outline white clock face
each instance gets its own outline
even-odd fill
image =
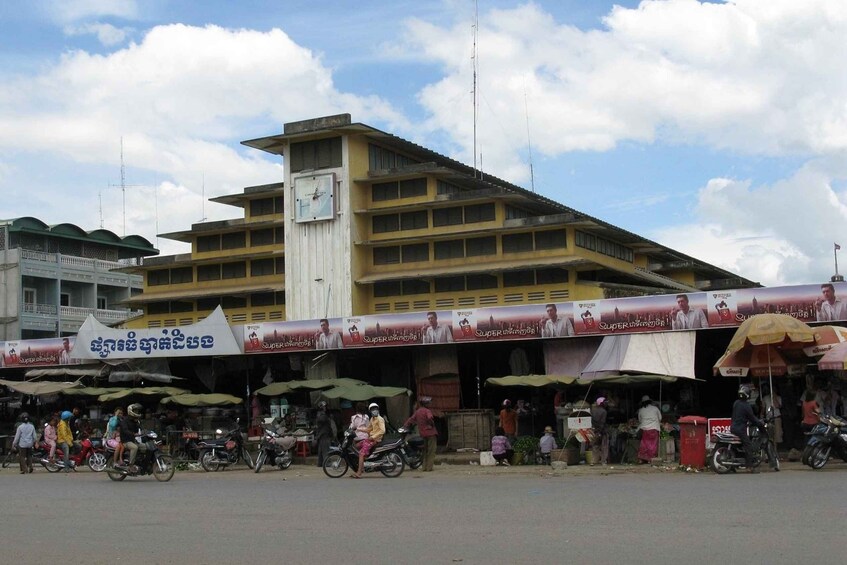
[[[299,177],[294,179],[294,213],[295,221],[299,223],[333,219],[335,214],[334,196],[335,174],[323,174]]]

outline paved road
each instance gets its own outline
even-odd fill
[[[844,561],[846,464],[815,472],[796,465],[779,473],[729,476],[654,471],[572,468],[558,474],[540,466],[513,469],[442,465],[433,473],[408,472],[396,480],[370,474],[361,480],[327,479],[314,467],[294,466],[286,471],[179,472],[170,483],[159,483],[150,477],[111,482],[104,473],[48,474],[42,470],[24,477],[11,468],[0,472],[0,554],[6,563],[242,563],[314,563],[363,561],[380,563],[809,563],[821,558],[836,564]]]

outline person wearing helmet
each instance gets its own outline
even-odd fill
[[[70,472],[71,468],[69,459],[70,451],[73,445],[73,437],[69,423],[73,413],[66,410],[61,413],[61,418],[58,424],[57,431],[57,446],[62,449],[64,466],[64,472]]]
[[[21,412],[20,417],[21,423],[16,430],[12,445],[13,449],[17,449],[19,452],[20,474],[33,473],[32,458],[32,451],[37,442],[37,438],[35,428],[31,422],[29,416],[26,412]]]
[[[133,470],[139,447],[136,441],[136,437],[140,432],[140,424],[138,419],[142,417],[143,409],[142,404],[134,403],[127,407],[126,415],[120,421],[119,427],[120,433],[120,439],[124,449],[129,451],[129,459],[128,466]],[[122,461],[116,461],[116,465],[122,464]]]
[[[741,385],[738,391],[738,396],[733,405],[730,432],[740,438],[745,454],[746,467],[749,473],[758,473],[757,469],[753,467],[752,463],[753,457],[753,448],[752,443],[747,433],[747,426],[749,422],[763,429],[764,423],[758,418],[755,415],[749,401],[751,393],[750,388],[746,385]]]
[[[437,439],[437,431],[435,425],[433,412],[428,408],[431,402],[431,398],[427,396],[421,396],[418,402],[418,407],[415,411],[406,421],[403,425],[404,429],[414,424],[417,427],[419,435],[424,439],[424,447],[422,461],[422,471],[427,472],[433,471]]]
[[[368,407],[370,418],[368,425],[360,429],[368,433],[368,438],[360,442],[359,461],[358,471],[351,476],[354,478],[360,478],[363,472],[365,459],[376,445],[381,441],[385,433],[385,424],[383,419],[380,415],[379,406],[375,403],[371,403]]]
[[[499,415],[498,427],[503,428],[504,432],[510,443],[515,443],[517,436],[517,412],[512,409],[510,400],[507,399],[502,402],[502,408]]]
[[[333,436],[332,422],[327,409],[327,404],[324,400],[318,403],[315,421],[315,438],[317,443],[318,453],[318,460],[317,465],[322,468],[327,454],[329,450]]]

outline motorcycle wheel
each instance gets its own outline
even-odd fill
[[[409,468],[415,470],[422,466],[422,458],[419,454],[409,456],[408,460]]]
[[[254,470],[255,473],[259,473],[267,457],[266,451],[261,450],[257,457]]]
[[[103,472],[106,468],[107,462],[107,458],[103,453],[95,452],[89,456],[86,460],[86,464],[92,471],[97,472]]]
[[[170,456],[160,455],[156,459],[152,464],[152,474],[154,475],[155,479],[161,482],[167,482],[174,476],[175,470],[175,466],[173,460]]]
[[[769,442],[767,445],[766,449],[768,460],[772,469],[777,472],[781,471],[780,470],[780,462],[777,450],[773,444]]]
[[[113,462],[110,458],[110,464],[106,468],[106,472],[109,478],[114,481],[123,481],[127,475],[115,469],[114,470]]]
[[[199,461],[204,471],[209,472],[220,470],[220,466],[216,456],[212,451],[203,451],[200,456]]]
[[[288,469],[292,465],[293,459],[291,455],[290,451],[288,451],[278,456],[278,460],[277,465],[282,470]]]
[[[809,465],[812,469],[819,470],[825,466],[828,460],[831,449],[831,447],[826,447],[818,444],[812,451],[809,457]]]
[[[806,445],[802,453],[801,460],[802,464],[806,465],[810,465],[809,461],[809,457],[815,446],[813,445]]]
[[[727,445],[720,445],[714,448],[709,458],[709,467],[717,474],[726,474],[732,469],[723,464],[724,459],[731,458]]]
[[[246,448],[243,448],[242,451],[242,455],[241,455],[244,462],[247,466],[248,468],[253,469],[254,467],[254,462],[252,457],[249,452]]]
[[[386,455],[383,463],[380,467],[380,472],[385,476],[391,478],[399,477],[403,472],[405,468],[405,463],[402,457],[396,452],[391,452]]]
[[[53,473],[59,472],[63,468],[58,464],[59,463],[46,461],[42,463],[42,464],[48,472]]]
[[[331,478],[339,478],[344,476],[347,472],[349,467],[346,459],[336,452],[326,457],[323,466],[323,470],[326,475]]]

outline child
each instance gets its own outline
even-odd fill
[[[541,455],[542,464],[547,465],[551,465],[551,453],[554,448],[556,448],[556,442],[553,430],[551,426],[545,426],[544,433],[539,442],[539,447]]]
[[[501,465],[510,466],[509,460],[513,452],[511,445],[502,427],[497,427],[495,430],[495,434],[491,441],[492,451],[492,455],[497,462],[496,465]]]
[[[57,443],[57,431],[58,419],[53,415],[45,426],[43,434],[43,441],[49,448],[48,458],[52,464],[55,460],[55,455]]]
[[[115,450],[114,458],[113,460],[116,465],[121,465],[124,450],[124,446],[120,438],[120,421],[124,411],[120,408],[117,408],[107,424],[106,439],[110,446],[114,446]]]

